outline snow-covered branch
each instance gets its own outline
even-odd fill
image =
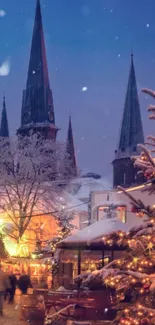
[[[151,96],[151,97],[155,98],[155,91],[152,90],[148,88],[143,88],[142,91],[144,93]]]

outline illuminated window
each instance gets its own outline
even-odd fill
[[[126,206],[122,205],[103,205],[105,206],[100,206],[98,209],[98,220],[107,219],[116,219],[124,223],[126,222]]]

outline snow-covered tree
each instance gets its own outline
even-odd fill
[[[82,284],[90,288],[99,287],[109,287],[116,290],[117,303],[117,307],[119,311],[116,318],[112,324],[115,325],[155,325],[155,207],[146,206],[141,200],[137,200],[128,192],[122,188],[119,187],[130,200],[133,206],[133,210],[140,218],[144,215],[148,217],[146,221],[141,226],[131,229],[129,233],[127,234],[120,232],[109,234],[107,237],[103,238],[104,243],[111,246],[114,245],[124,246],[125,252],[120,259],[115,260],[101,270],[95,272],[84,278]],[[148,191],[150,195],[155,193],[155,136],[148,136],[145,145],[139,145],[142,151],[141,155],[137,158],[135,156],[135,165],[141,169],[147,179],[146,183],[143,190]],[[148,110],[151,114],[149,118],[155,120],[155,105],[150,105]],[[143,92],[148,94],[155,98],[155,92],[148,89],[143,89]]]
[[[52,215],[59,223],[59,219],[63,218],[64,214],[67,215],[67,209],[64,209],[64,204],[61,200],[62,192],[60,185],[63,175],[61,171],[64,154],[64,149],[63,144],[53,142],[37,136],[38,135],[33,135],[20,138],[14,137],[8,140],[9,139],[0,138],[0,223],[4,225],[3,229],[7,228],[7,235],[18,243],[20,243],[26,232],[30,231],[36,233],[36,218],[40,215]],[[8,232],[7,226],[10,227]],[[62,226],[64,224],[62,220]]]

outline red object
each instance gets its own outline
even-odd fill
[[[148,289],[150,287],[150,283],[145,283],[147,284],[144,284],[143,288],[146,289]]]
[[[131,211],[132,213],[136,213],[140,211],[134,206],[132,206]]]
[[[149,325],[150,324],[150,320],[147,318],[145,318],[141,320],[140,325]]]

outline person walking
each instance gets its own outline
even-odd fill
[[[11,286],[12,287],[8,290],[9,296],[9,303],[13,303],[14,302],[15,290],[16,292],[17,279],[15,275],[13,273],[12,271],[9,277],[10,282]]]
[[[11,288],[11,283],[10,285],[9,277],[6,273],[2,271],[1,266],[0,267],[0,314],[2,317],[3,313],[3,303],[6,290]]]
[[[32,286],[30,278],[27,274],[22,274],[24,275],[21,275],[18,282],[18,286],[22,293],[23,294],[27,294],[28,287],[29,288],[33,288],[33,286]]]

